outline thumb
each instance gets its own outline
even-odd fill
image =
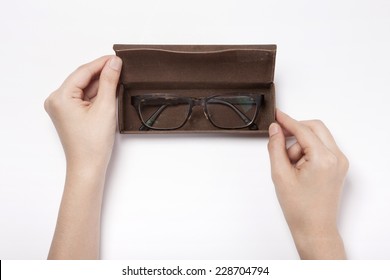
[[[117,85],[119,80],[122,64],[122,60],[118,57],[114,56],[109,60],[107,61],[100,75],[99,82],[99,87],[97,97],[97,102],[102,103],[106,103],[115,102]]]
[[[285,139],[282,129],[278,123],[272,123],[269,128],[269,136],[270,136],[268,145],[271,167],[272,178],[274,182],[279,180],[287,176],[288,177],[292,167],[287,153]]]

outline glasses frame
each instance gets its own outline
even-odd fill
[[[252,130],[258,130],[258,127],[255,122],[257,120],[261,106],[264,100],[264,94],[260,93],[252,93],[239,92],[233,93],[220,94],[207,97],[188,97],[164,93],[157,93],[133,96],[131,97],[132,101],[131,102],[136,109],[137,113],[142,124],[139,129],[140,131],[151,130],[165,131],[170,130],[177,130],[183,127],[191,117],[193,107],[198,106],[202,106],[205,117],[214,127],[225,130],[232,130],[248,128]],[[246,97],[251,97],[255,100],[256,104],[255,114],[254,114],[253,118],[249,118],[234,105],[230,104],[236,112],[243,120],[246,124],[242,126],[232,127],[223,127],[214,123],[207,109],[207,104],[209,100],[219,97],[229,97],[227,96],[237,97],[241,96]],[[184,102],[189,105],[188,111],[184,121],[180,126],[169,128],[156,128],[147,123],[153,118],[156,119],[166,107],[163,105],[145,121],[142,116],[141,109],[141,102],[147,99],[154,99],[159,98],[172,99]]]

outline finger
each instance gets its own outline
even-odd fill
[[[295,163],[302,158],[303,154],[303,151],[299,143],[297,142],[295,143],[287,149],[287,153],[289,158],[292,163]]]
[[[302,149],[317,147],[321,146],[322,144],[318,137],[306,126],[279,110],[277,110],[276,118],[279,124],[290,133],[295,136]]]
[[[335,141],[331,133],[324,123],[322,121],[318,120],[308,120],[304,121],[300,121],[298,122],[308,127],[320,140],[330,151],[335,152],[340,152],[340,150]],[[290,131],[284,130],[286,138],[287,137],[293,136],[293,135]]]
[[[307,162],[307,160],[304,156],[300,158],[299,161],[296,162],[295,167],[295,168],[299,170],[303,168],[305,163]]]
[[[116,91],[119,79],[122,66],[122,61],[119,57],[113,56],[105,65],[101,73],[99,80],[99,85],[98,94],[96,98],[97,102],[101,102],[104,104],[111,102],[115,102],[116,96]]]
[[[84,99],[86,100],[93,101],[95,98],[97,94],[99,85],[99,80],[92,80],[89,85],[84,89]]]
[[[91,80],[95,79],[99,75],[107,61],[111,56],[103,56],[89,63],[83,65],[78,68],[71,74],[69,76],[64,82],[62,86],[66,88],[70,88],[71,90],[75,89],[79,89],[83,90],[90,84]]]
[[[340,151],[330,131],[329,130],[322,121],[318,120],[310,120],[306,121],[301,121],[301,123],[309,127],[313,132],[322,142],[327,148],[333,152],[338,152]]]
[[[271,171],[274,182],[280,180],[283,176],[287,176],[291,172],[292,168],[290,161],[287,154],[286,147],[285,138],[282,130],[280,126],[276,123],[272,123],[269,128],[269,137],[270,135],[268,146],[270,160],[271,166]]]

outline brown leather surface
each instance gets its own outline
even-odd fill
[[[119,109],[119,123],[120,133],[179,133],[208,132],[241,134],[266,135],[269,124],[275,120],[275,92],[273,83],[276,51],[276,45],[142,45],[114,45],[115,53],[124,61],[120,81],[119,99],[118,103]],[[205,97],[218,94],[232,93],[235,92],[263,93],[265,97],[261,107],[259,116],[256,121],[259,130],[242,129],[238,130],[224,130],[216,128],[205,118],[202,107],[193,108],[192,116],[186,124],[178,130],[168,131],[139,131],[141,124],[135,108],[131,103],[131,96],[155,93],[165,93],[196,97]]]

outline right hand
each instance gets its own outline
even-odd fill
[[[278,110],[276,118],[279,124],[275,123],[271,124],[269,130],[270,137],[268,146],[271,165],[272,178],[275,186],[278,199],[292,234],[301,258],[318,258],[322,259],[345,258],[345,254],[342,241],[337,229],[337,216],[342,188],[349,164],[347,158],[340,150],[330,132],[321,121],[315,120],[298,122],[282,112]],[[295,136],[297,142],[287,149],[285,136]]]

